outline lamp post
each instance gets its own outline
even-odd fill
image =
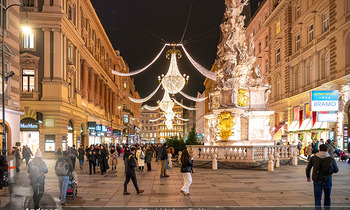
[[[1,4],[0,5],[3,10],[4,10],[2,18],[2,39],[1,44],[2,48],[1,50],[2,58],[1,56],[2,70],[2,124],[3,128],[2,137],[2,155],[6,158],[7,147],[7,143],[5,114],[5,82],[7,82],[9,78],[13,76],[15,72],[11,71],[8,75],[5,75],[5,62],[4,57],[5,31],[5,23],[6,13],[9,8],[16,6],[23,8],[26,14],[26,19],[28,24],[28,15],[26,9],[26,8],[19,4],[12,4],[8,6],[7,7]],[[27,26],[22,28],[25,34],[26,33],[31,33],[31,29]]]

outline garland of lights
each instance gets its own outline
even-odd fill
[[[158,107],[160,106],[153,107],[155,106],[144,105],[143,108],[150,111],[154,111],[160,108]]]
[[[135,103],[143,103],[147,101],[153,97],[156,93],[160,87],[161,85],[160,83],[157,88],[148,96],[145,98],[141,99],[137,99],[129,97],[129,100]]]
[[[216,81],[216,75],[215,73],[208,70],[195,61],[190,55],[187,51],[183,45],[184,44],[179,44],[176,46],[181,46],[185,53],[188,58],[192,64],[201,74],[210,79]]]
[[[188,119],[184,119],[180,117],[176,116],[175,115],[176,118],[182,121],[186,121],[186,122],[190,120]]]
[[[161,50],[158,54],[153,60],[151,60],[153,61],[144,67],[138,70],[132,72],[126,73],[122,73],[115,70],[112,70],[112,73],[119,76],[132,76],[140,73],[144,71],[145,70],[155,62],[160,56],[164,50],[166,46],[169,46],[169,44],[165,44]]]
[[[172,98],[173,101],[180,106],[185,109],[190,110],[197,110],[197,108],[194,108],[188,107],[182,104],[177,101],[175,100],[177,99]]]
[[[197,102],[201,102],[207,99],[207,97],[200,98],[196,98],[188,95],[182,92],[182,91],[178,92],[186,98],[193,101]]]

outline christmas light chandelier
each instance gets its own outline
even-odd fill
[[[166,91],[164,91],[164,95],[162,100],[159,103],[159,107],[162,111],[167,112],[171,112],[173,108],[175,103],[171,100],[168,92]]]

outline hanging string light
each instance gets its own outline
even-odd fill
[[[143,108],[150,111],[155,111],[155,110],[159,109],[159,106],[154,106],[144,105]]]
[[[186,98],[193,101],[197,102],[201,102],[207,99],[207,97],[200,98],[196,98],[188,95],[180,91],[179,93],[185,97]]]
[[[138,74],[142,72],[152,65],[160,56],[164,50],[166,46],[169,46],[169,44],[165,44],[161,50],[157,55],[151,62],[152,63],[150,63],[144,67],[138,70],[132,72],[126,73],[122,73],[115,70],[112,70],[112,73],[119,76],[132,76]]]
[[[161,110],[165,112],[169,112],[172,111],[173,107],[174,107],[174,103],[170,98],[169,93],[166,91],[164,91],[164,95],[162,100],[159,102],[159,106]]]
[[[172,98],[173,101],[180,106],[185,109],[190,110],[197,110],[197,108],[192,108],[184,105],[177,101],[176,99]]]
[[[147,101],[153,97],[156,93],[160,87],[162,85],[159,85],[150,95],[145,98],[141,99],[137,99],[129,97],[129,100],[135,103],[143,103]]]

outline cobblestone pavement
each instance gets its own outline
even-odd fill
[[[98,174],[88,175],[88,165],[85,163],[83,170],[78,169],[78,160],[76,166],[79,179],[78,195],[75,200],[68,198],[66,202],[67,206],[95,206],[150,207],[185,206],[189,207],[202,206],[312,206],[314,202],[313,197],[313,190],[312,183],[306,182],[305,173],[306,164],[295,166],[289,165],[278,168],[273,172],[258,170],[219,169],[214,171],[210,169],[194,168],[193,182],[190,188],[190,196],[183,196],[180,192],[183,182],[179,168],[172,168],[168,170],[169,178],[159,178],[160,162],[152,162],[152,172],[137,172],[137,176],[140,189],[146,190],[143,194],[137,195],[131,181],[127,189],[132,194],[128,196],[123,195],[124,170],[122,159],[118,159],[119,164],[117,168],[117,173],[109,170],[106,176]],[[340,170],[339,173],[333,176],[332,206],[350,206],[350,164],[343,162],[338,162]],[[54,159],[45,160],[48,165],[49,171],[46,179],[45,192],[50,195],[58,202],[59,191],[56,177],[54,171]],[[0,192],[2,206],[8,202],[7,192],[7,188],[3,188]],[[25,164],[21,165],[22,173],[25,173]]]

